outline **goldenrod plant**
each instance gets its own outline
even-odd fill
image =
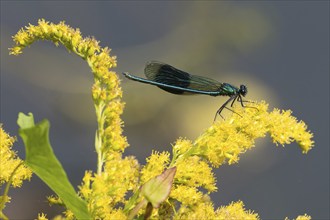
[[[27,115],[20,113],[18,117],[19,134],[23,140],[26,150],[26,157],[24,161],[18,158],[11,148],[14,141],[1,127],[1,164],[0,185],[7,184],[0,201],[0,218],[9,219],[3,212],[6,203],[10,201],[9,194],[9,187],[20,187],[23,180],[30,179],[32,172],[42,179],[56,194],[47,198],[50,204],[65,205],[66,210],[53,219],[224,219],[260,219],[259,215],[254,211],[245,208],[243,201],[236,201],[221,207],[215,207],[209,196],[210,193],[217,191],[216,180],[213,170],[224,164],[232,165],[239,162],[241,155],[255,146],[255,140],[269,134],[275,144],[283,146],[293,142],[297,142],[303,154],[307,154],[314,145],[312,133],[307,130],[307,125],[302,121],[297,121],[290,110],[268,109],[268,105],[265,101],[255,102],[248,102],[250,107],[246,108],[237,105],[232,109],[235,113],[223,120],[216,121],[194,141],[183,138],[179,138],[172,146],[172,152],[161,152],[154,150],[146,160],[146,164],[142,166],[134,156],[123,157],[123,153],[128,146],[127,140],[122,133],[123,122],[120,117],[123,111],[122,91],[118,77],[112,70],[116,65],[116,56],[110,56],[110,48],[100,48],[99,42],[92,38],[83,38],[79,30],[71,28],[63,22],[56,24],[40,19],[37,25],[30,25],[20,30],[13,38],[15,46],[10,49],[10,54],[15,55],[21,54],[24,48],[39,40],[45,40],[54,42],[56,46],[62,44],[68,51],[76,54],[86,60],[93,73],[94,81],[92,92],[98,126],[95,137],[95,147],[98,159],[96,172],[86,171],[78,192],[75,191],[59,161],[54,154],[48,138],[49,130],[49,122],[45,120],[35,124],[32,113]],[[310,220],[310,216],[306,214],[296,217],[297,220]],[[40,220],[47,219],[47,214],[41,213],[35,217]]]

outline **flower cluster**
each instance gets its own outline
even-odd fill
[[[122,113],[124,104],[120,99],[122,95],[119,79],[115,72],[108,70],[116,66],[116,56],[109,56],[110,48],[101,48],[98,41],[90,37],[83,38],[79,29],[74,29],[62,22],[58,24],[51,23],[42,19],[38,21],[38,25],[34,25],[30,24],[26,27],[21,29],[13,38],[16,45],[10,49],[10,54],[19,55],[24,48],[39,40],[48,40],[54,42],[57,47],[60,43],[71,52],[75,53],[87,61],[94,75],[94,84],[92,87],[92,96],[96,112],[98,124],[98,128],[96,136],[96,150],[98,154],[98,174],[102,171],[104,164],[107,160],[108,151],[118,151],[123,152],[128,145],[126,139],[122,134],[122,123],[120,116]]]
[[[231,164],[239,162],[239,156],[253,147],[256,139],[265,136],[268,132],[276,144],[286,144],[296,141],[299,145],[303,153],[307,153],[313,146],[312,135],[307,129],[307,127],[302,121],[298,122],[296,118],[291,115],[291,111],[280,111],[275,108],[272,112],[268,112],[268,105],[264,102],[252,103],[246,108],[235,106],[233,110],[234,112],[230,118],[216,122],[196,139],[194,142],[181,138],[174,144],[172,153],[173,155],[171,162],[169,162],[170,153],[166,152],[161,153],[155,152],[147,159],[147,163],[143,168],[141,174],[141,179],[145,180],[159,174],[168,167],[177,166],[177,172],[174,179],[174,184],[170,195],[169,200],[173,207],[177,207],[177,201],[181,205],[175,216],[179,218],[200,218],[203,216],[200,212],[204,213],[204,216],[214,216],[221,219],[258,219],[258,215],[252,213],[244,210],[244,206],[242,202],[238,202],[222,208],[214,210],[212,203],[205,203],[206,194],[202,193],[201,188],[203,188],[209,193],[217,190],[215,183],[216,181],[211,166],[216,167],[226,163]],[[213,214],[211,215],[207,210],[213,210]]]
[[[92,210],[94,218],[107,219],[112,219],[115,215],[119,219],[123,219],[124,213],[119,206],[124,204],[126,202],[125,197],[128,192],[136,190],[137,184],[138,182],[139,166],[136,160],[132,157],[122,158],[119,153],[114,153],[108,157],[109,160],[101,174],[93,174],[90,172],[86,172],[82,184],[79,188],[81,196],[88,202],[89,210]]]
[[[299,145],[303,153],[307,153],[314,145],[312,138],[313,136],[311,132],[307,130],[307,127],[303,121],[298,122],[296,118],[291,115],[291,111],[282,111],[275,109],[269,113],[268,110],[268,105],[264,101],[259,103],[252,103],[246,108],[235,107],[233,110],[235,112],[230,119],[223,121],[219,121],[212,126],[194,142],[194,149],[192,153],[206,157],[213,166],[217,167],[222,164],[226,163],[230,164],[238,162],[240,154],[244,153],[253,147],[256,139],[264,136],[269,133],[274,143],[283,145],[296,141]]]
[[[12,148],[15,138],[12,137],[7,134],[3,129],[1,123],[0,126],[0,180],[0,187],[4,182],[9,182],[10,178],[12,178],[11,181],[11,185],[14,187],[21,187],[23,180],[30,180],[32,173],[31,171],[28,167],[24,166],[19,166],[23,161],[19,158],[17,157],[16,152],[13,151]],[[13,173],[16,168],[18,168],[17,169],[14,175],[12,175]]]
[[[26,27],[21,29],[13,38],[15,46],[10,49],[10,54],[17,55],[21,54],[24,48],[39,40],[48,40],[54,42],[56,46],[62,44],[68,51],[76,54],[87,61],[93,73],[94,79],[94,83],[92,87],[92,96],[94,103],[98,124],[98,128],[96,134],[95,146],[98,158],[97,173],[93,174],[87,171],[81,189],[81,196],[88,201],[90,210],[95,216],[105,216],[116,212],[115,208],[110,212],[106,207],[110,208],[119,202],[122,202],[127,190],[131,190],[135,187],[136,177],[136,172],[138,165],[133,157],[122,159],[122,153],[128,145],[126,139],[122,134],[122,121],[120,117],[123,111],[124,104],[121,100],[122,93],[119,79],[115,73],[109,69],[116,67],[116,56],[109,56],[110,48],[100,48],[99,43],[92,37],[83,38],[79,29],[74,29],[62,22],[56,24],[40,19],[37,26],[30,24]],[[122,174],[127,170],[127,177],[123,178],[117,175]],[[68,209],[65,216],[69,217],[73,215]],[[119,179],[125,182],[118,182]]]
[[[32,171],[22,163],[24,162],[21,159],[17,157],[16,152],[13,151],[12,148],[15,138],[12,137],[4,131],[0,123],[0,189],[4,183],[7,183],[6,187],[4,187],[3,193],[0,197],[0,219],[7,219],[7,218],[2,211],[11,198],[8,196],[9,186],[16,187],[21,187],[23,180],[30,180],[32,175]]]

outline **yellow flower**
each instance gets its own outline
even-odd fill
[[[83,38],[79,29],[74,29],[62,22],[56,24],[40,19],[37,25],[28,24],[29,26],[21,29],[13,38],[15,46],[9,49],[11,54],[15,55],[19,55],[25,47],[39,40],[49,40],[55,43],[55,45],[63,44],[69,51],[74,53],[86,60],[92,71],[94,76],[94,84],[92,88],[92,97],[94,101],[98,125],[96,149],[98,156],[98,173],[100,173],[107,158],[107,154],[109,154],[114,150],[122,153],[128,145],[126,139],[122,134],[122,123],[120,116],[123,110],[123,102],[121,101],[122,91],[120,87],[120,82],[115,72],[108,70],[116,66],[116,57],[109,55],[111,50],[107,47],[103,48],[99,47],[99,42],[92,37]]]
[[[311,220],[312,219],[311,216],[310,216],[306,214],[302,215],[300,215],[294,220]],[[289,220],[288,216],[287,218],[286,216],[285,220]]]
[[[108,214],[107,212],[104,218],[106,220],[113,220],[117,219],[119,220],[123,220],[127,219],[127,217],[123,211],[121,210],[123,209],[113,209],[115,210],[111,210]]]
[[[11,149],[13,144],[15,140],[14,138],[9,136],[3,129],[1,123],[0,125],[0,179],[0,184],[1,186],[4,182],[8,182],[13,172],[19,164],[21,164],[23,161],[17,157],[16,152],[15,152]],[[30,180],[31,176],[32,176],[32,172],[29,168],[24,165],[18,168],[15,173],[12,179],[11,185],[14,187],[20,187],[22,184],[23,180]]]
[[[310,216],[306,214],[302,215],[301,215],[296,218],[296,220],[311,220],[312,219],[311,216]]]
[[[268,115],[270,120],[269,127],[269,131],[273,139],[274,143],[278,143],[282,145],[291,143],[292,141],[296,141],[301,147],[303,153],[307,153],[313,146],[314,142],[310,139],[314,136],[310,132],[306,131],[308,126],[302,121],[298,122],[297,119],[290,115],[292,112],[290,110],[286,111],[281,111],[276,109]]]
[[[256,220],[260,219],[258,215],[259,214],[253,213],[253,212],[249,210],[245,210],[244,205],[242,201],[237,201],[239,202],[232,202],[230,205],[221,207],[216,210],[216,218],[214,219],[221,220],[230,220],[230,219],[234,220],[241,219]]]
[[[199,218],[208,218],[205,216],[196,214],[196,207],[200,205],[205,195],[198,191],[198,187],[202,187],[211,192],[216,190],[215,181],[212,171],[208,164],[209,163],[217,167],[222,164],[226,163],[230,164],[238,162],[240,155],[253,147],[256,139],[264,136],[269,133],[275,143],[285,144],[296,141],[301,147],[304,154],[313,147],[312,134],[308,131],[306,126],[303,122],[299,122],[292,116],[290,111],[284,111],[280,112],[276,109],[269,113],[268,106],[264,101],[259,103],[253,103],[248,107],[244,108],[238,107],[234,107],[235,113],[229,118],[223,121],[221,120],[216,122],[208,129],[194,142],[180,138],[173,146],[173,157],[170,166],[177,166],[177,172],[175,178],[175,183],[170,195],[170,201],[174,200],[179,201],[181,205],[177,216],[181,218],[194,218],[195,215]],[[216,219],[259,219],[258,215],[244,209],[244,204],[240,201],[220,208],[216,211]]]
[[[63,206],[64,204],[63,202],[59,197],[55,196],[48,196],[47,199],[50,205],[59,205]]]
[[[177,140],[173,147],[174,160],[175,158],[176,160],[179,155],[184,155],[187,151],[191,150],[192,146],[192,142],[190,140],[186,140],[186,139],[181,138]]]
[[[65,217],[66,220],[71,220],[75,219],[75,217],[72,211],[68,210],[66,210],[62,213],[64,213]]]
[[[28,24],[29,26],[21,29],[13,38],[15,46],[9,49],[11,54],[16,55],[20,54],[25,47],[39,40],[51,40],[57,47],[60,43],[67,48],[69,52],[73,52],[87,61],[93,73],[94,79],[94,84],[92,88],[92,95],[95,107],[98,125],[96,136],[95,146],[98,156],[98,161],[97,174],[93,175],[89,172],[86,172],[80,194],[89,201],[89,209],[96,213],[95,216],[105,217],[110,213],[121,213],[110,207],[119,202],[124,202],[124,197],[128,190],[132,190],[136,187],[138,164],[136,160],[132,157],[128,157],[123,160],[121,154],[128,145],[126,139],[122,134],[122,127],[123,123],[120,117],[123,111],[124,104],[121,100],[122,92],[119,79],[115,72],[108,70],[116,66],[116,57],[109,55],[110,49],[106,47],[101,49],[99,42],[92,37],[83,38],[79,29],[74,29],[70,27],[63,22],[56,24],[40,19],[37,25]],[[68,210],[65,212],[66,218],[73,218],[73,213]]]
[[[53,217],[52,220],[68,220],[70,219],[63,217],[65,216],[59,215],[57,215]]]
[[[92,172],[90,171],[85,171],[85,174],[83,178],[81,186],[77,187],[79,188],[79,192],[82,197],[85,198],[89,198],[91,196],[92,192],[91,186],[92,182],[95,179],[92,176]]]
[[[177,172],[175,178],[175,183],[195,187],[202,187],[206,189],[210,192],[216,191],[217,188],[215,184],[215,178],[211,168],[206,162],[201,160],[200,157],[195,156],[191,156],[191,157],[181,161],[176,164],[177,168]]]
[[[268,105],[264,102],[254,103],[245,108],[237,107],[233,109],[237,114],[233,114],[231,118],[229,118],[224,121],[219,121],[215,123],[194,142],[194,150],[192,150],[193,154],[208,158],[208,159],[213,166],[217,167],[225,163],[231,164],[238,162],[240,154],[244,153],[253,147],[256,139],[264,136],[269,133],[275,143],[285,144],[295,141],[300,145],[303,153],[307,153],[312,148],[314,143],[311,139],[313,135],[307,130],[307,126],[302,122],[297,122],[296,118],[291,115],[291,111],[280,111],[276,109],[273,112],[267,113]]]
[[[38,216],[37,220],[48,220],[47,216],[46,218],[47,215],[43,213],[39,213]]]
[[[205,200],[195,204],[196,205],[190,206],[182,205],[176,214],[174,215],[174,219],[215,219],[216,215],[214,214],[216,214],[214,210],[213,205],[209,200],[209,198],[205,198]]]
[[[202,202],[203,194],[196,189],[198,188],[182,185],[175,185],[175,186],[171,191],[170,198],[172,198],[178,201],[184,206],[196,205],[199,201],[200,204]]]
[[[110,219],[106,216],[119,216],[124,214],[121,209],[115,209],[115,207],[126,202],[125,195],[130,191],[136,190],[138,179],[138,172],[139,166],[135,158],[131,157],[121,158],[121,154],[117,152],[111,153],[105,164],[104,171],[100,174],[93,174],[90,172],[85,172],[82,185],[79,188],[80,195],[87,201],[89,211],[93,214],[93,218]]]
[[[142,168],[141,173],[141,184],[143,184],[152,178],[156,176],[161,174],[169,163],[169,158],[170,154],[167,152],[160,153],[156,151],[154,151],[151,156],[147,159],[147,161],[146,165]]]

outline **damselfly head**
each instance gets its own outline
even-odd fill
[[[239,94],[245,97],[245,96],[247,93],[247,87],[244,85],[240,85]]]

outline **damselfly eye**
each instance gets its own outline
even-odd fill
[[[247,87],[244,85],[240,85],[240,91],[239,91],[242,96],[245,96],[247,93]]]

